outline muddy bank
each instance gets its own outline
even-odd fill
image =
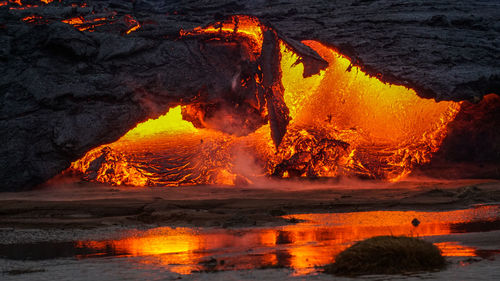
[[[93,229],[103,227],[142,227],[155,226],[228,227],[267,226],[296,223],[280,217],[287,214],[346,212],[380,210],[423,210],[435,211],[467,208],[475,204],[486,204],[500,201],[500,182],[496,180],[462,180],[460,181],[411,181],[395,183],[351,182],[331,184],[325,183],[321,184],[294,182],[276,184],[268,183],[261,186],[229,187],[198,186],[177,188],[117,188],[101,185],[85,183],[66,183],[52,184],[32,191],[17,193],[3,193],[0,202],[0,227],[7,228],[70,229]]]

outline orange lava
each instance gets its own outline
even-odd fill
[[[285,102],[290,112],[291,121],[282,142],[277,151],[271,141],[269,125],[265,125],[249,136],[237,137],[206,129],[198,130],[182,119],[180,108],[175,108],[155,121],[147,121],[113,144],[108,145],[116,155],[123,155],[123,169],[112,169],[104,165],[94,180],[111,184],[151,185],[227,184],[233,185],[239,182],[252,182],[251,176],[241,173],[238,162],[243,154],[250,160],[257,175],[272,175],[283,178],[290,177],[328,177],[349,176],[396,181],[405,177],[416,167],[430,161],[432,154],[438,150],[447,132],[447,126],[454,118],[460,109],[460,103],[448,101],[437,102],[433,100],[420,98],[414,90],[383,82],[362,72],[360,68],[351,64],[350,60],[333,49],[315,41],[303,41],[305,45],[309,46],[328,62],[329,66],[318,74],[303,78],[304,65],[296,62],[300,59],[285,43],[281,42],[281,68]],[[227,20],[188,31],[181,30],[181,36],[203,36],[220,39],[236,36],[242,36],[252,55],[246,59],[255,60],[261,53],[264,27],[256,18],[248,16],[233,16]],[[85,174],[90,162],[100,155],[103,146],[93,150],[72,165],[72,169]],[[88,28],[83,18],[74,18],[67,22],[84,29]],[[112,172],[130,170],[139,172],[122,172],[114,181]],[[153,169],[147,168],[146,154],[150,155]],[[140,26],[134,19],[130,17],[131,24],[137,23],[127,33]],[[167,157],[172,157],[162,166],[159,162],[160,157],[164,162]],[[182,123],[182,130],[174,129]],[[138,177],[123,181],[124,177]],[[173,171],[182,168],[186,171]],[[174,155],[167,156],[166,151]]]
[[[189,31],[181,30],[180,33],[181,37],[200,35],[209,35],[215,38],[227,38],[235,36],[241,36],[248,40],[249,44],[247,47],[251,50],[254,56],[250,58],[255,60],[258,55],[260,55],[262,49],[263,35],[263,27],[258,19],[251,16],[239,15],[229,17],[227,20],[208,25],[204,27],[197,27]]]
[[[76,28],[81,31],[87,31],[91,32],[93,31],[95,27],[107,24],[108,18],[103,17],[90,19],[89,18],[85,18],[80,16],[81,17],[76,17],[64,20],[61,21],[64,23],[70,24],[72,25]]]
[[[30,22],[38,18],[40,18],[34,15],[31,16],[27,16],[21,19],[24,21]]]
[[[10,0],[8,1],[2,1],[0,2],[0,6],[3,6],[9,4],[7,3],[15,4],[18,6],[16,7],[10,7],[11,10],[22,10],[30,8],[38,7],[38,5],[26,4],[21,3],[24,1],[20,0]],[[54,1],[55,0],[40,0],[40,2],[44,4],[48,4]]]
[[[393,181],[398,180],[409,174],[414,167],[429,161],[432,154],[437,151],[446,134],[446,126],[454,119],[460,108],[459,102],[435,102],[434,100],[419,98],[415,91],[404,87],[385,83],[362,72],[358,66],[352,66],[350,60],[333,49],[315,41],[303,41],[329,62],[329,67],[318,75],[302,79],[303,65],[293,65],[297,57],[282,46],[282,64],[283,82],[285,89],[285,100],[290,109],[292,120],[292,128],[297,128],[304,136],[299,141],[306,140],[312,135],[314,141],[318,137],[311,132],[326,129],[330,138],[347,142],[349,146],[342,160],[344,164],[336,167],[321,163],[324,169],[314,167],[320,173],[315,176],[327,176],[348,175],[354,172],[370,177],[383,178]],[[284,159],[291,157],[296,151],[285,151]]]
[[[141,26],[137,20],[131,16],[130,15],[126,15],[124,18],[124,19],[128,27],[130,28],[124,33],[129,34],[134,31],[140,28]]]

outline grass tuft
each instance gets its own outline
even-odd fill
[[[426,271],[436,271],[444,268],[446,264],[445,260],[440,251],[436,246],[429,242],[417,238],[389,236],[377,236],[356,243],[339,254],[336,258],[335,262],[324,267],[324,273],[347,276],[352,276],[372,274],[396,274]]]

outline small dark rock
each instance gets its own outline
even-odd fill
[[[295,224],[300,222],[303,221],[296,218],[291,218],[286,221],[289,223]]]

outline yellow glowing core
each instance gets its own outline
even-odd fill
[[[155,119],[151,119],[145,122],[139,124],[125,135],[121,138],[131,140],[138,138],[142,138],[159,134],[166,133],[176,134],[179,133],[193,133],[198,131],[191,122],[183,120],[181,112],[181,106],[177,106],[172,108],[165,114]]]

